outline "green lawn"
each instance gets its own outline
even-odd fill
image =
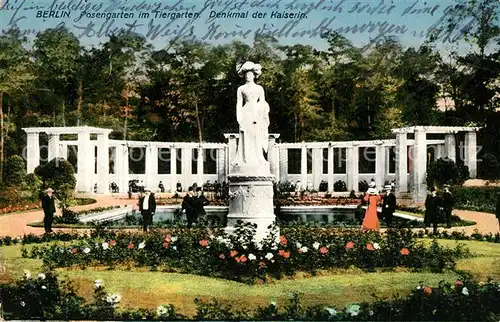
[[[247,285],[232,281],[185,274],[150,272],[146,269],[117,269],[113,270],[90,268],[84,270],[76,269],[59,269],[60,276],[74,281],[81,295],[89,299],[93,291],[94,280],[102,279],[108,292],[117,292],[122,294],[122,306],[140,308],[154,308],[161,304],[174,304],[182,314],[191,315],[195,313],[194,297],[206,299],[214,297],[226,303],[230,303],[237,307],[253,307],[275,301],[282,303],[294,292],[301,293],[304,304],[325,304],[341,306],[354,302],[372,299],[372,293],[386,298],[397,293],[402,295],[407,294],[411,288],[416,287],[420,282],[435,287],[442,279],[453,283],[458,273],[448,272],[440,274],[424,273],[411,273],[406,271],[366,273],[356,269],[323,272],[320,276],[284,280],[265,285]],[[478,279],[486,280],[490,277],[500,281],[500,244],[471,241],[462,241],[477,257],[458,261],[458,269],[469,271]],[[20,246],[5,246],[0,249],[2,261],[6,269],[2,279],[5,282],[22,276],[25,269],[29,270],[34,274],[42,269],[41,260],[21,259]],[[440,240],[441,244],[452,247],[458,242],[450,240]],[[424,242],[431,242],[428,238]]]

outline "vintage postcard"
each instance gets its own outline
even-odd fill
[[[268,321],[272,320],[353,321],[498,321],[500,317],[500,93],[500,0],[0,0],[0,320],[137,321],[156,320]]]

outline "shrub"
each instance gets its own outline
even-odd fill
[[[17,155],[13,155],[7,159],[4,165],[3,170],[3,182],[8,186],[17,186],[19,187],[23,185],[25,179],[26,173],[26,166],[23,158]]]
[[[491,153],[484,153],[481,157],[482,161],[478,163],[478,177],[485,179],[495,179],[499,178],[500,172],[500,163],[496,155]]]
[[[455,186],[451,188],[451,190],[454,196],[455,202],[455,208],[462,209],[492,213],[494,213],[496,205],[497,197],[497,193],[500,192],[500,187],[465,187]]]
[[[343,192],[348,191],[347,186],[345,182],[346,181],[339,180],[334,183],[334,191],[339,192]]]
[[[35,168],[35,174],[41,178],[46,187],[52,187],[56,192],[59,199],[64,203],[71,199],[76,183],[75,173],[72,165],[66,160],[62,158],[58,158],[52,160],[45,165],[41,165]]]
[[[445,184],[456,185],[460,185],[464,182],[469,178],[469,169],[465,166],[459,166],[452,160],[448,158],[441,158],[436,161],[433,161],[428,168],[427,173],[426,182],[428,187],[431,187],[435,185],[440,186]]]

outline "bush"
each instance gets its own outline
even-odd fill
[[[59,199],[64,203],[71,199],[76,185],[75,173],[72,165],[66,160],[62,158],[58,158],[52,160],[45,165],[41,165],[35,168],[35,174],[41,178],[45,187],[50,187],[55,190]]]
[[[4,165],[3,170],[3,181],[5,185],[10,186],[18,186],[18,187],[22,186],[25,181],[26,171],[26,165],[22,157],[17,155],[13,155],[7,159]]]
[[[346,181],[339,180],[334,183],[334,191],[337,192],[344,192],[348,191],[347,186],[345,182]]]
[[[448,158],[441,158],[436,161],[431,162],[430,166],[428,167],[426,181],[428,187],[437,186],[441,186],[445,184],[454,185],[460,185],[464,183],[469,177],[469,172],[468,167],[464,166],[459,166],[452,160]]]
[[[478,163],[478,177],[485,179],[495,179],[499,178],[500,174],[500,163],[498,160],[497,156],[491,153],[484,153],[481,157],[482,161]]]
[[[500,191],[500,187],[465,187],[455,186],[451,188],[451,190],[454,196],[455,202],[455,208],[476,211],[486,212],[491,213],[495,213],[495,209],[497,200],[497,195]]]

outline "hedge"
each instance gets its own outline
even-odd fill
[[[497,195],[500,191],[500,187],[468,187],[454,186],[451,190],[454,196],[455,202],[455,208],[458,209],[470,210],[475,211],[491,213],[495,213],[496,202],[497,200]]]

